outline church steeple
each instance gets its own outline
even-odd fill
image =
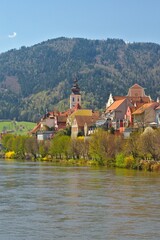
[[[76,77],[74,80],[74,82],[73,87],[71,89],[73,94],[78,95],[76,94],[80,95],[80,89],[78,85],[78,81]]]
[[[78,104],[80,107],[81,103],[81,98],[80,89],[79,87],[77,78],[75,78],[74,81],[73,85],[71,89],[72,92],[70,96],[70,109],[71,109],[77,106]]]

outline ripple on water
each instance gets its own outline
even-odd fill
[[[68,168],[55,167],[50,164],[44,164],[25,162],[5,162],[1,159],[0,164],[0,239],[7,240],[17,240],[66,239],[71,240],[80,239],[103,239],[126,240],[131,239],[135,240],[149,239],[156,240],[160,239],[159,225],[160,207],[159,209],[160,187],[159,182],[160,178],[158,174],[147,173],[125,170],[78,168],[66,167]]]

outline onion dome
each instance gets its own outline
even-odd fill
[[[73,86],[71,89],[72,93],[76,95],[80,95],[80,88],[79,87],[77,78],[75,78]]]

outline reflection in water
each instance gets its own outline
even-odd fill
[[[159,224],[160,209],[159,202],[160,194],[159,173],[140,172],[120,169],[98,169],[67,167],[55,167],[49,163],[19,162],[8,162],[1,160],[0,165],[0,239],[7,240],[11,239],[14,240],[27,239],[31,240],[48,239],[110,239],[118,240],[139,239],[160,239]]]

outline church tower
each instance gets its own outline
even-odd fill
[[[81,98],[80,89],[78,85],[78,81],[77,78],[75,78],[73,86],[71,89],[72,92],[70,96],[70,109],[71,109],[77,106],[81,106]]]

